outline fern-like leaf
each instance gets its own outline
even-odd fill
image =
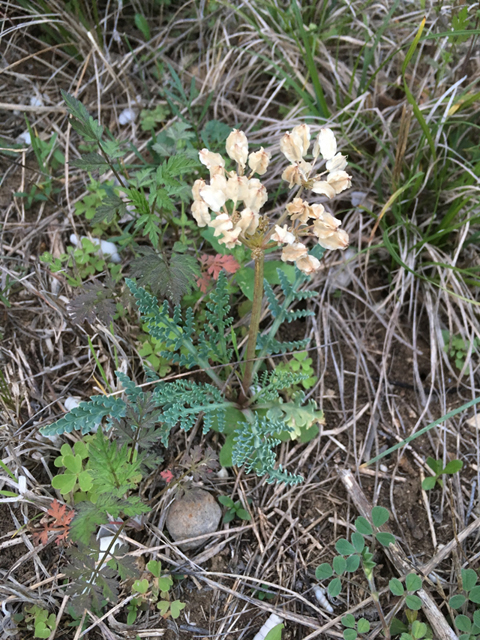
[[[280,342],[275,339],[271,338],[268,336],[259,336],[257,340],[257,349],[260,349],[263,355],[270,354],[284,354],[288,352],[292,352],[305,349],[309,342],[308,339],[296,341]]]
[[[125,415],[126,405],[122,399],[115,397],[114,396],[92,396],[90,401],[83,401],[75,408],[54,423],[42,428],[40,431],[43,435],[60,435],[64,433],[69,433],[74,430],[78,430],[85,434],[90,432],[96,428],[101,422],[104,417],[108,416],[111,418],[120,418]]]
[[[216,287],[211,291],[207,305],[205,330],[201,333],[199,340],[199,349],[202,356],[211,358],[218,362],[225,364],[229,362],[232,356],[233,350],[227,348],[226,339],[227,330],[233,322],[233,318],[228,315],[230,310],[229,299],[227,288],[228,281],[225,273],[222,271],[219,275]]]

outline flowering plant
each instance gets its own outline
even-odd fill
[[[280,149],[290,163],[281,176],[293,188],[297,188],[295,196],[286,206],[285,211],[277,221],[271,221],[269,215],[259,213],[268,199],[267,190],[258,177],[266,173],[271,155],[262,148],[249,154],[247,137],[244,132],[234,129],[226,140],[226,153],[236,164],[236,170],[228,171],[223,157],[206,149],[199,151],[200,160],[210,172],[210,184],[202,179],[196,180],[192,188],[193,200],[191,211],[199,227],[211,227],[220,244],[224,244],[228,250],[242,243],[251,249],[255,265],[254,295],[243,382],[244,395],[251,383],[263,293],[263,266],[265,250],[282,245],[281,260],[294,262],[300,271],[308,275],[319,269],[320,261],[309,253],[304,240],[309,237],[315,237],[319,245],[326,249],[347,249],[348,234],[340,228],[341,223],[319,203],[310,204],[301,197],[305,188],[330,199],[351,186],[351,177],[345,170],[347,164],[346,157],[337,151],[337,143],[333,131],[327,127],[321,129],[313,145],[313,157],[311,163],[305,160],[311,141],[310,127],[304,123],[285,134],[280,141]],[[320,155],[326,163],[324,171],[316,174],[314,170]]]

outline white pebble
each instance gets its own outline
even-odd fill
[[[109,241],[101,240],[97,238],[87,238],[86,236],[82,236],[81,239],[85,238],[90,240],[95,245],[99,246],[99,250],[105,257],[109,257],[111,262],[117,263],[121,263],[121,258],[118,252],[118,249],[115,243]],[[70,234],[70,242],[76,246],[78,246],[78,242],[77,238],[75,234]]]
[[[118,121],[120,125],[124,125],[129,124],[129,123],[134,121],[136,117],[136,113],[133,109],[127,108],[120,113],[120,114],[118,118]]]
[[[19,144],[23,143],[27,145],[31,145],[31,136],[28,130],[20,134],[16,139]]]
[[[256,635],[255,635],[253,640],[264,640],[268,633],[275,627],[282,623],[283,623],[283,619],[277,615],[272,613],[265,623],[260,629]]]
[[[30,98],[30,105],[33,107],[41,107],[45,105],[41,96],[37,96],[33,95]]]
[[[383,473],[387,473],[388,471],[388,467],[386,465],[382,464],[380,465],[380,469]]]
[[[221,467],[219,471],[217,473],[217,477],[221,479],[225,479],[229,477],[229,475],[228,471],[225,467]]]
[[[79,406],[80,402],[80,399],[76,398],[78,397],[67,397],[64,402],[65,410],[70,411],[75,408]]]

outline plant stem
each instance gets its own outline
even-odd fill
[[[252,380],[253,370],[255,359],[256,346],[260,320],[263,297],[264,252],[262,248],[257,248],[252,251],[254,259],[254,293],[251,317],[246,353],[245,370],[242,383],[243,391],[243,399],[246,399]]]

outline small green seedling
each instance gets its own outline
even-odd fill
[[[422,488],[425,490],[433,489],[438,482],[440,487],[443,487],[443,481],[440,477],[445,474],[452,475],[463,469],[463,462],[455,459],[449,462],[444,466],[442,460],[436,460],[428,456],[427,461],[428,466],[431,468],[435,475],[424,479],[422,483]]]
[[[302,386],[306,390],[307,390],[313,387],[317,381],[317,377],[312,366],[313,359],[308,357],[308,351],[301,351],[292,354],[293,358],[286,363],[279,363],[276,368],[277,371],[289,371],[303,374],[307,377],[300,382],[298,386]]]
[[[392,534],[384,532],[375,532],[369,521],[365,517],[360,517],[355,520],[355,531],[351,537],[351,542],[343,538],[338,540],[335,547],[339,554],[333,558],[332,565],[324,563],[317,567],[315,574],[318,580],[333,578],[329,583],[327,589],[330,596],[336,598],[342,590],[342,582],[341,577],[346,573],[353,573],[358,569],[361,563],[366,578],[370,582],[372,578],[373,570],[376,564],[373,560],[373,554],[366,545],[365,538],[370,536],[384,546],[395,542],[395,538]],[[377,528],[382,526],[389,518],[389,511],[382,507],[373,507],[371,515],[373,525]]]
[[[348,614],[343,616],[341,621],[344,627],[346,627],[343,633],[344,640],[355,640],[360,634],[367,633],[370,629],[370,624],[365,618],[361,618],[357,621],[352,614]]]
[[[477,585],[478,577],[476,572],[472,569],[462,569],[461,574],[462,594],[456,594],[449,599],[449,606],[455,610],[465,607],[469,601],[477,605],[480,605],[480,585]],[[460,614],[455,617],[455,625],[459,631],[465,632],[459,636],[459,640],[467,640],[480,634],[480,609],[473,612],[473,621],[466,615]]]
[[[48,638],[56,626],[56,617],[54,613],[50,614],[47,610],[43,609],[36,605],[32,605],[31,607],[25,608],[26,615],[25,616],[25,620],[28,629],[34,629],[34,638]]]
[[[480,348],[480,339],[476,336],[470,346],[460,335],[453,335],[447,330],[443,330],[442,335],[445,343],[444,350],[449,356],[454,363],[457,369],[462,370],[464,366],[467,354],[471,345],[473,352]],[[464,373],[469,373],[469,367],[467,367]]]
[[[260,589],[256,590],[252,590],[252,596],[257,598],[262,601],[265,600],[273,600],[276,596],[276,594],[271,591],[267,585],[261,583],[260,588]]]
[[[400,580],[394,578],[389,581],[389,588],[393,595],[400,597],[405,597],[405,604],[410,610],[417,611],[421,608],[422,602],[420,598],[414,594],[422,587],[422,580],[416,573],[409,573],[405,579],[405,588]]]
[[[251,517],[247,510],[243,508],[241,501],[234,502],[230,497],[226,496],[219,496],[218,500],[227,510],[223,518],[223,522],[226,523],[231,522],[234,518],[238,518],[242,520],[250,521]]]
[[[81,492],[86,493],[93,487],[93,479],[89,471],[84,468],[84,462],[88,457],[88,446],[82,441],[77,441],[74,445],[73,451],[69,444],[63,444],[60,450],[61,455],[55,459],[54,464],[57,468],[65,467],[64,473],[59,474],[54,477],[52,481],[52,486],[56,489],[60,491],[62,495],[72,494],[75,500],[75,492]]]

